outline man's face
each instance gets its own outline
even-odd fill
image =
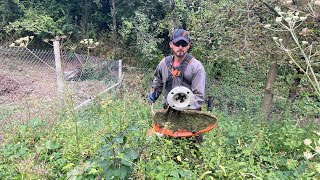
[[[169,44],[172,50],[174,55],[180,58],[184,57],[184,56],[187,52],[190,46],[190,44],[185,41],[181,40],[179,41],[175,43],[174,44],[171,40]]]

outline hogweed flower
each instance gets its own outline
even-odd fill
[[[263,27],[266,28],[270,28],[271,26],[271,24],[267,24]]]
[[[298,21],[300,18],[297,16],[293,16],[293,20]]]
[[[281,11],[280,7],[276,6],[278,7],[275,7],[275,11],[279,13],[280,11],[281,13]]]
[[[308,18],[306,17],[300,17],[299,19],[302,21],[306,20]]]
[[[292,20],[292,18],[291,17],[287,17],[286,19],[285,17],[285,22],[286,20],[289,24]]]
[[[291,0],[286,0],[288,1],[284,1],[283,4],[285,4],[289,5],[293,3],[293,1]]]
[[[282,17],[276,17],[276,22],[279,23],[282,21]]]
[[[310,146],[312,142],[310,139],[305,139],[304,142],[305,145]]]
[[[307,160],[311,160],[309,159],[313,158],[313,156],[311,152],[304,152],[304,156]]]

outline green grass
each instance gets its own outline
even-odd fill
[[[302,128],[287,120],[262,122],[258,117],[252,117],[244,115],[237,115],[231,116],[225,113],[215,112],[219,121],[218,127],[206,134],[205,141],[198,152],[194,149],[194,145],[185,139],[177,140],[146,136],[146,132],[151,124],[150,107],[141,99],[133,94],[127,94],[124,99],[118,99],[117,93],[100,99],[99,103],[92,105],[88,109],[76,112],[74,115],[66,113],[62,114],[55,124],[49,125],[42,120],[36,118],[26,125],[11,127],[15,130],[5,132],[5,142],[1,144],[0,163],[0,178],[19,179],[25,178],[36,179],[43,178],[47,179],[88,178],[107,177],[111,174],[115,179],[131,177],[137,179],[149,178],[154,179],[209,179],[213,178],[226,179],[238,178],[243,179],[251,178],[258,179],[303,179],[318,178],[320,173],[315,170],[319,163],[319,155],[310,160],[305,160],[302,153],[310,149],[302,143],[307,138],[317,140],[317,136],[312,132],[316,129],[312,125]],[[78,129],[78,134],[76,134],[76,122]]]
[[[262,83],[254,77],[244,78],[249,75],[245,73],[237,73],[224,71],[219,82],[210,87],[208,94],[214,96],[214,106],[213,113],[217,116],[219,123],[215,129],[205,134],[205,140],[199,149],[187,139],[160,138],[146,135],[147,130],[151,127],[151,111],[146,99],[148,75],[143,78],[136,78],[134,83],[130,77],[123,90],[114,92],[97,99],[95,103],[84,109],[74,112],[67,106],[53,122],[47,123],[46,119],[36,118],[25,124],[14,123],[1,130],[4,138],[0,145],[0,179],[95,179],[99,178],[112,179],[244,179],[319,179],[319,155],[315,155],[312,159],[306,160],[303,152],[316,152],[304,144],[305,139],[312,139],[315,147],[319,137],[314,132],[317,124],[307,124],[301,128],[298,121],[302,116],[314,117],[318,104],[314,103],[307,98],[298,100],[292,108],[285,111],[286,107],[276,101],[276,110],[282,113],[275,119],[264,121],[260,118],[259,111],[262,95]],[[7,108],[0,111],[0,117],[8,117],[12,111]],[[159,100],[155,105],[155,109],[162,108]],[[136,93],[131,93],[134,88]]]

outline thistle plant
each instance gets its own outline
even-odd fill
[[[308,17],[302,14],[298,11],[293,11],[283,12],[278,6],[275,9],[279,16],[275,18],[276,25],[267,24],[264,28],[277,32],[289,32],[291,36],[294,41],[294,48],[286,47],[283,43],[283,39],[278,37],[272,37],[278,47],[286,53],[289,58],[289,63],[293,64],[297,67],[303,72],[315,91],[319,98],[320,96],[320,86],[318,78],[320,77],[319,74],[315,73],[313,68],[315,65],[320,63],[319,58],[316,57],[320,55],[320,51],[316,49],[318,45],[317,42],[309,42],[298,37],[297,32],[299,27],[301,27],[304,21],[306,21]],[[309,32],[307,28],[304,28],[300,34]]]

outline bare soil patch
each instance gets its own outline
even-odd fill
[[[8,75],[0,74],[0,104],[3,103],[8,102],[12,102],[20,100],[25,96],[31,93],[32,91],[32,80],[31,80],[27,78],[19,77],[21,78],[13,77],[9,77]]]
[[[21,60],[12,60],[2,59],[0,58],[0,70],[1,68],[0,77],[0,127],[11,123],[12,122],[19,122],[24,123],[36,117],[40,118],[48,122],[52,122],[56,121],[57,113],[61,109],[61,105],[59,105],[59,100],[56,74],[54,69],[42,63],[27,64]],[[74,104],[78,105],[91,97],[95,96],[100,92],[104,90],[108,87],[105,82],[94,80],[85,80],[87,81],[71,82],[65,82],[65,92],[66,96],[73,96]]]

